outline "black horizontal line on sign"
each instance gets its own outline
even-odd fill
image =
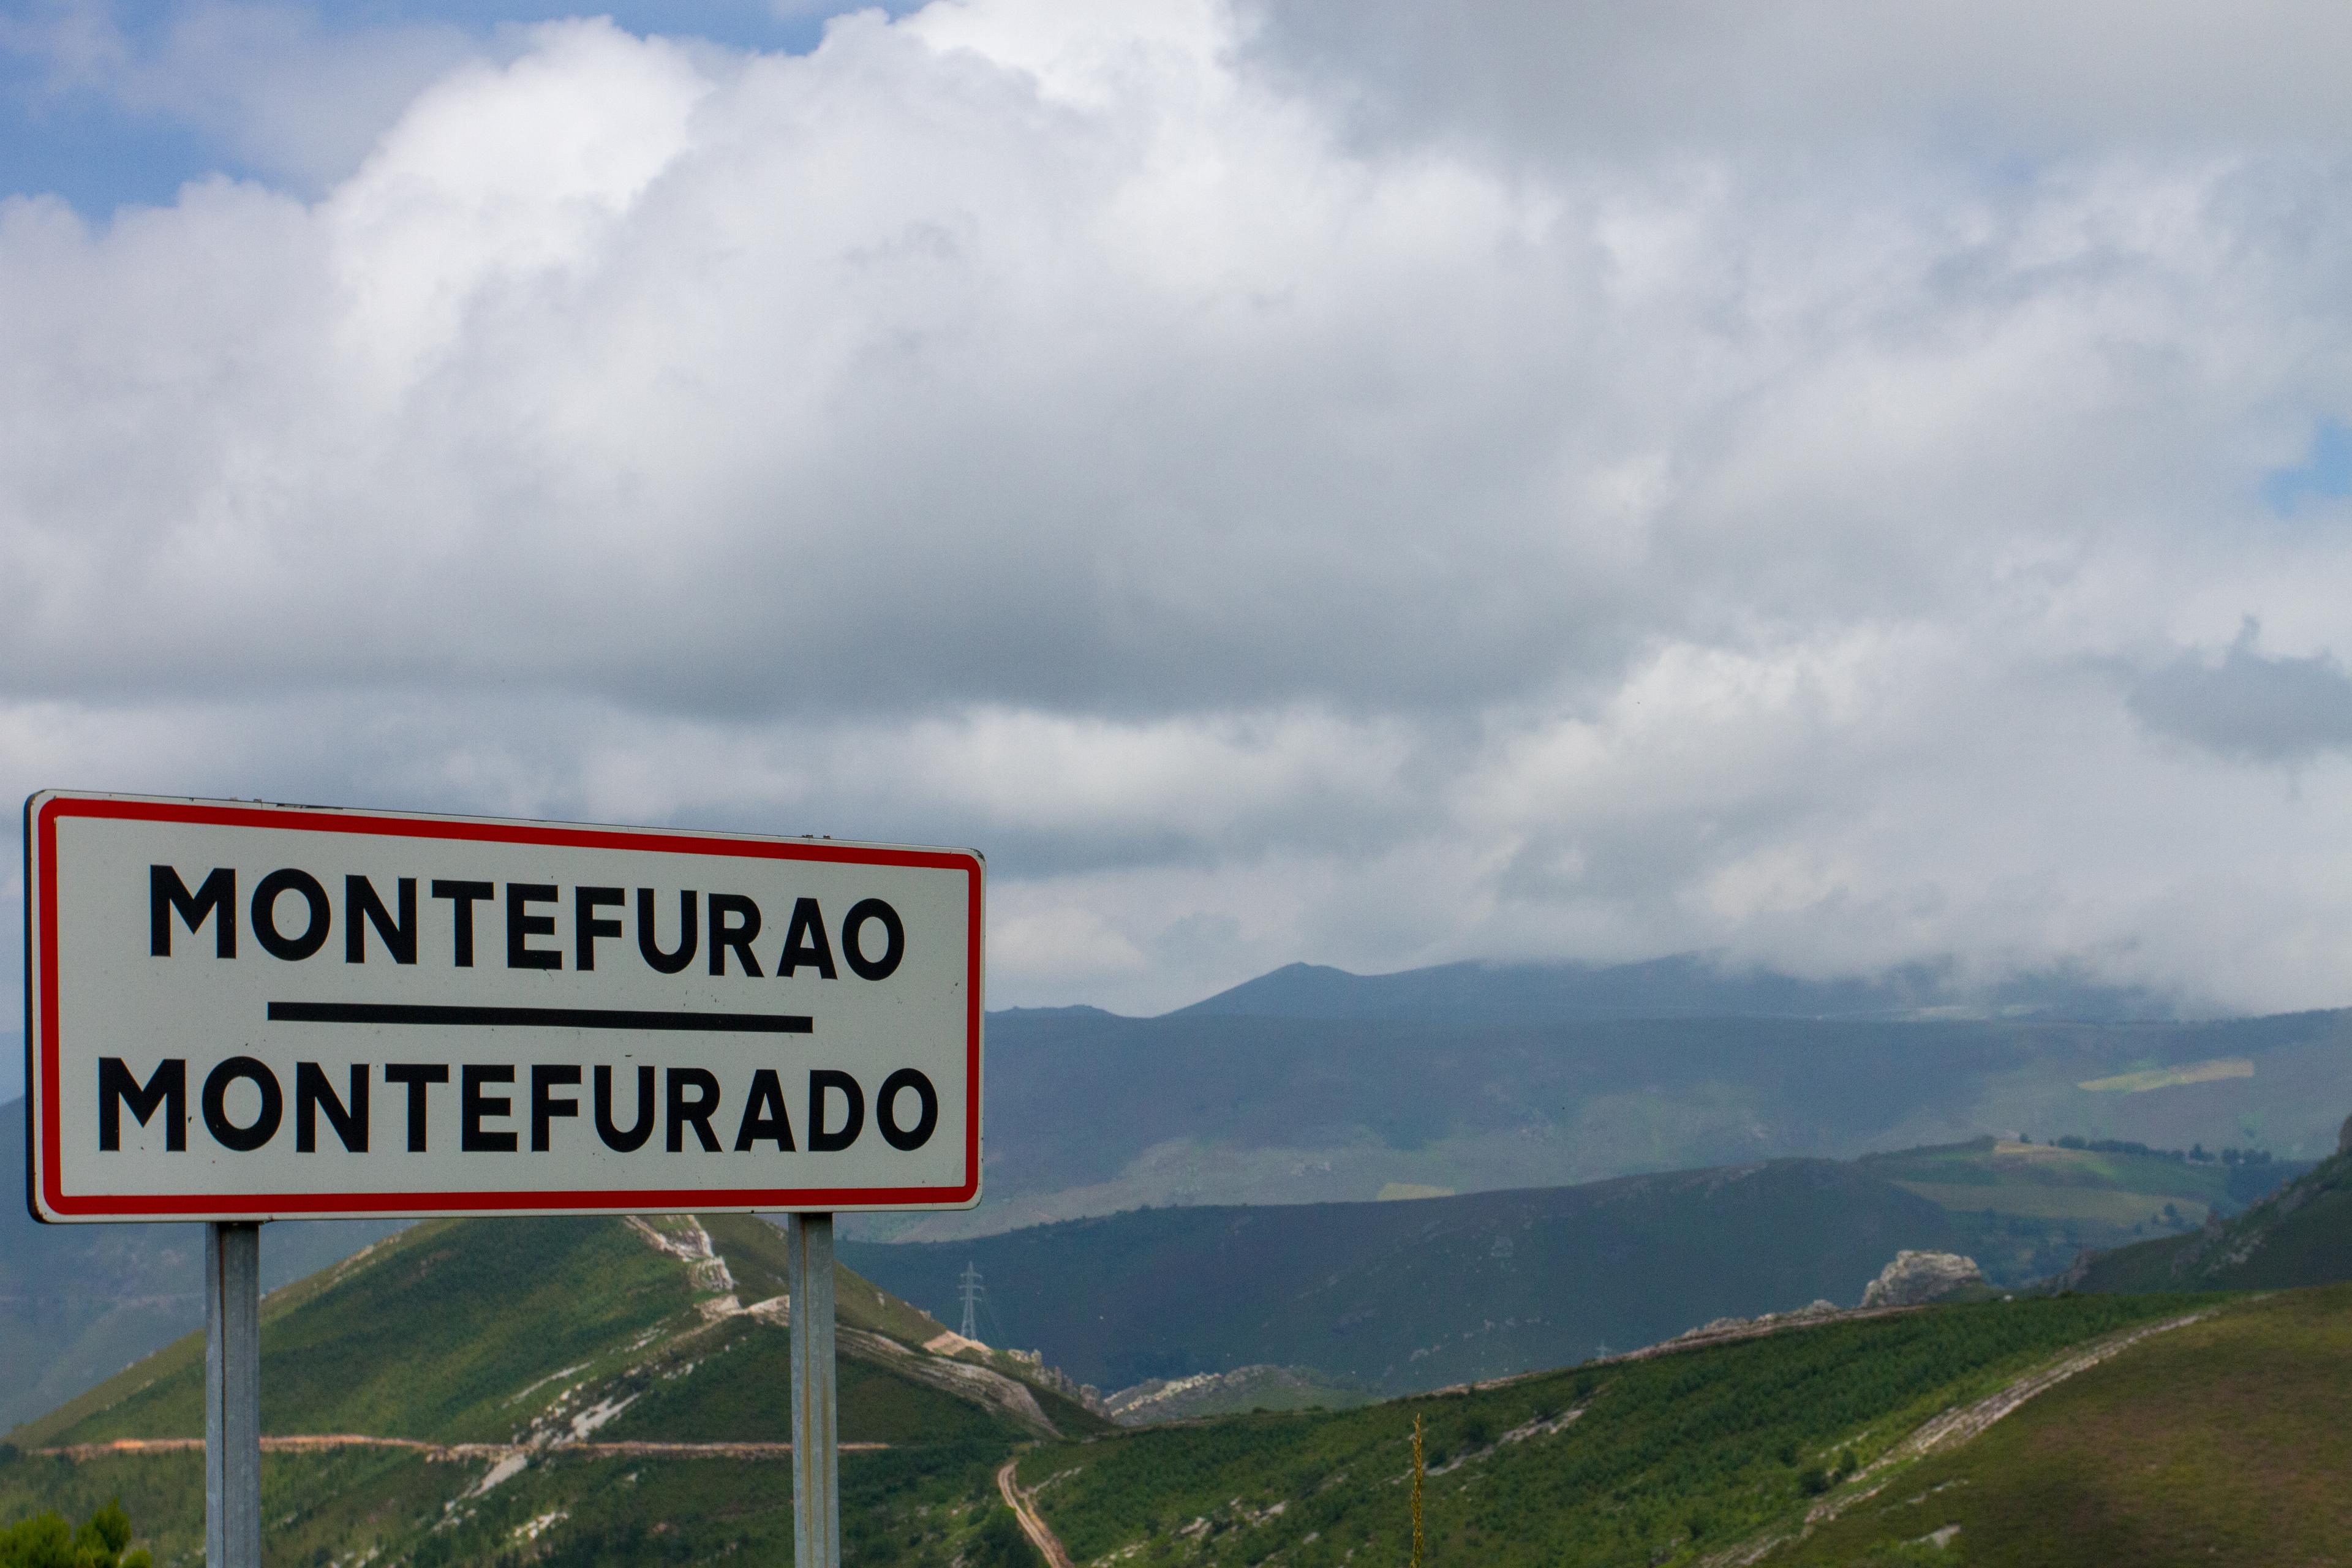
[[[266,1013],[270,1022],[326,1023],[463,1026],[523,1026],[658,1031],[810,1034],[814,1026],[809,1016],[532,1006],[269,1002]]]

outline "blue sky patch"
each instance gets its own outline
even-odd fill
[[[2273,470],[2265,476],[2262,487],[2263,498],[2275,514],[2289,517],[2305,498],[2339,498],[2352,493],[2352,431],[2336,420],[2323,422],[2315,432],[2306,460],[2299,466]]]
[[[54,30],[74,13],[58,0],[0,0],[0,196],[55,195],[94,221],[126,205],[169,205],[184,184],[215,174],[268,178],[228,144],[218,130],[156,108],[125,102],[100,75],[68,68],[52,43]],[[803,6],[754,0],[618,0],[587,5],[570,0],[343,0],[289,11],[309,17],[329,37],[419,26],[453,27],[486,38],[501,27],[584,16],[605,16],[634,34],[698,37],[735,48],[803,53],[816,47],[828,16],[859,7],[835,0]],[[173,31],[198,6],[183,2],[164,5],[126,5],[95,10],[133,59],[161,58]],[[899,0],[883,7],[896,14],[912,8]]]

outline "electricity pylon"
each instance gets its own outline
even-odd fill
[[[976,1306],[984,1290],[980,1271],[970,1261],[960,1278],[960,1296],[962,1309],[960,1333],[962,1338],[977,1342]]]

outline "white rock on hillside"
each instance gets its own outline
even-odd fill
[[[1983,1281],[1980,1270],[1972,1258],[1957,1254],[1903,1249],[1866,1288],[1860,1306],[1865,1309],[1885,1306],[1907,1306],[1922,1304],[1961,1286]]]

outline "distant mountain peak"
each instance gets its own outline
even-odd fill
[[[1690,952],[1620,964],[1462,962],[1380,974],[1359,974],[1329,965],[1292,963],[1169,1015],[1237,1016],[1315,1019],[1550,1022],[1608,1018],[1753,1017],[1912,1020],[1995,1017],[2097,1022],[2169,1020],[2178,1015],[2169,1001],[2144,990],[2104,985],[2064,972],[2016,976],[1988,984],[1972,983],[1952,963],[1916,963],[1873,977],[1814,980],[1728,963],[1718,953]]]
[[[1117,1017],[1121,1016],[1093,1005],[1077,1004],[1054,1006],[1017,1006],[989,1011],[989,1017],[1013,1016],[1035,1019],[1054,1017],[1083,1018],[1087,1017]]]

